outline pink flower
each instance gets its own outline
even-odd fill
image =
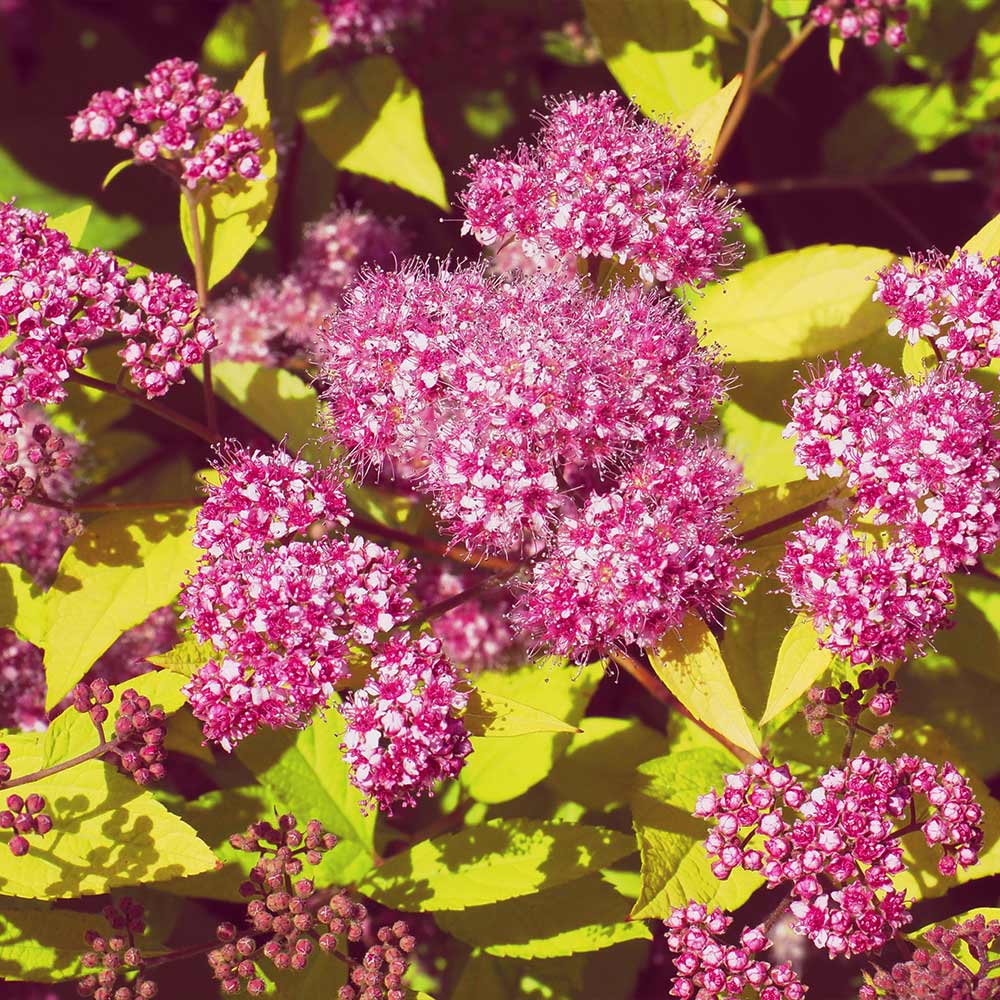
[[[217,89],[213,78],[200,73],[197,64],[174,58],[159,62],[146,76],[147,85],[130,90],[124,87],[95,94],[86,108],[80,111],[70,122],[73,141],[112,139],[119,148],[128,149],[138,162],[149,162],[161,158],[168,170],[173,163],[179,181],[192,190],[203,184],[219,184],[231,178],[251,180],[261,177],[260,138],[245,128],[224,128],[243,110],[243,101],[232,92]]]
[[[0,727],[25,731],[38,731],[46,729],[47,721],[45,703],[46,685],[42,651],[29,643],[18,639],[13,631],[0,628]]]
[[[881,40],[895,50],[906,42],[905,26],[909,15],[905,8],[906,0],[824,0],[810,12],[815,22],[822,26],[834,25],[843,39],[861,37],[867,46],[874,46]]]
[[[329,22],[332,46],[357,45],[369,50],[380,48],[391,48],[390,36],[402,27],[418,23],[438,5],[438,0],[319,0],[324,15]]]
[[[468,694],[461,688],[458,674],[442,654],[440,641],[424,634],[414,639],[400,635],[387,640],[372,658],[371,674],[364,686],[347,699],[340,709],[347,726],[341,747],[351,768],[351,782],[382,810],[390,814],[395,805],[412,806],[421,795],[431,793],[436,782],[458,775],[471,748],[460,714],[466,706]]]
[[[534,147],[521,145],[515,153],[472,162],[468,175],[471,182],[460,198],[467,217],[463,229],[486,246],[511,237],[520,240],[525,253],[542,265],[548,258],[597,257],[635,263],[644,279],[661,281],[672,287],[688,284],[699,285],[714,280],[718,266],[730,263],[736,254],[725,242],[725,233],[733,227],[734,209],[722,189],[713,186],[696,145],[679,130],[647,120],[612,91],[596,96],[563,98],[550,104]]]
[[[18,430],[5,436],[0,433],[0,510],[7,508],[18,512],[34,497],[60,502],[73,494],[73,476],[70,470],[78,453],[77,441],[54,431],[41,410],[33,407],[27,407],[18,412],[17,417],[21,424]],[[24,421],[34,421],[30,429]]]

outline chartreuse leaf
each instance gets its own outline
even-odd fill
[[[784,424],[762,417],[751,408],[744,407],[733,398],[722,406],[719,416],[727,450],[741,463],[746,483],[758,487],[776,485],[804,477],[806,472],[795,464],[793,440],[783,436]],[[756,389],[756,386],[744,385],[744,390]]]
[[[944,894],[954,886],[1000,873],[1000,802],[992,797],[987,786],[943,733],[918,719],[893,715],[895,751],[925,757],[936,763],[947,761],[953,764],[969,782],[976,799],[984,811],[982,826],[984,838],[978,863],[969,869],[960,869],[954,877],[944,877],[938,872],[937,863],[941,852],[929,847],[920,831],[902,839],[907,870],[893,876],[896,888],[907,891],[916,898],[933,898]]]
[[[51,229],[58,230],[66,234],[74,247],[81,246],[87,225],[94,207],[85,203],[77,208],[49,218],[47,224]]]
[[[642,764],[643,783],[632,799],[633,818],[642,861],[640,893],[631,914],[633,919],[665,918],[673,908],[693,901],[734,911],[764,882],[760,877],[738,868],[726,881],[717,880],[711,872],[704,845],[707,828],[705,823],[691,815],[697,798],[713,787],[720,788],[725,775],[740,769],[740,763],[722,748],[709,747],[673,753]]]
[[[241,761],[251,770],[260,784],[270,793],[273,803],[280,811],[293,813],[303,822],[317,817],[340,841],[324,862],[324,870],[345,882],[354,881],[370,869],[375,861],[375,814],[364,815],[361,810],[362,796],[348,779],[349,770],[339,749],[343,723],[335,708],[330,707],[325,718],[315,718],[308,727],[298,732],[285,731],[260,731],[240,744],[236,752]]]
[[[231,179],[222,186],[212,186],[196,207],[204,254],[207,262],[207,282],[210,289],[233,271],[268,224],[277,196],[277,159],[264,83],[265,53],[260,53],[234,88],[234,92],[244,103],[244,110],[236,122],[257,134],[261,141],[260,155],[262,176],[256,180]],[[180,221],[183,238],[190,257],[194,262],[194,247],[191,216],[187,197],[182,194],[180,206]]]
[[[208,871],[215,867],[215,856],[194,830],[149,793],[100,760],[91,760],[28,785],[21,791],[40,794],[46,801],[46,810],[55,820],[55,829],[22,858],[15,858],[8,850],[0,850],[0,894],[35,899],[67,898],[106,892],[117,886],[147,884]],[[42,766],[43,750],[40,734],[5,736],[16,773],[33,772]]]
[[[927,340],[922,338],[913,343],[908,340],[903,342],[901,363],[904,373],[910,378],[919,382],[938,364],[938,359],[932,344]]]
[[[727,85],[711,96],[688,110],[678,124],[690,132],[691,137],[703,151],[706,157],[710,157],[714,152],[722,128],[742,83],[742,74],[737,74]]]
[[[452,834],[415,844],[410,850],[392,857],[360,883],[359,890],[382,904],[409,912],[457,910],[500,902],[552,888],[608,866],[635,851],[634,839],[611,830],[592,826],[500,818]]]
[[[92,748],[96,742],[95,728],[89,716],[68,708],[60,714],[46,730],[43,745],[43,767],[71,758]],[[110,720],[114,720],[119,709],[123,692],[130,689],[149,698],[152,705],[162,707],[168,716],[181,708],[187,702],[181,690],[185,682],[184,678],[166,671],[151,671],[129,680],[112,686],[113,700],[107,707]]]
[[[818,645],[818,636],[810,618],[799,614],[785,636],[779,650],[765,708],[760,721],[761,726],[768,723],[799,699],[829,667],[833,660],[833,655]]]
[[[704,622],[692,615],[687,617],[679,631],[667,634],[649,654],[650,663],[660,679],[692,715],[736,746],[746,750],[756,756],[759,752],[758,741],[751,729],[716,640]]]
[[[196,511],[170,513],[115,512],[93,521],[62,557],[55,582],[46,597],[47,630],[43,640],[47,686],[47,707],[52,708],[122,633],[144,621],[152,612],[174,602],[187,573],[195,567],[199,553],[193,544],[191,534]]]
[[[546,782],[562,799],[577,802],[589,808],[605,810],[628,801],[639,775],[639,766],[645,761],[666,753],[668,746],[665,736],[635,720],[588,716],[582,720],[580,733],[573,737],[565,753],[556,762]]]
[[[315,389],[293,374],[282,369],[266,368],[254,362],[221,361],[212,366],[213,386],[218,396],[277,440],[287,439],[287,447],[295,453],[315,436],[318,413],[318,399]]]
[[[44,608],[44,594],[38,590],[29,574],[18,565],[0,563],[0,628],[10,628],[20,637],[40,647],[43,643],[46,630],[46,618]]]
[[[820,244],[769,256],[751,263],[724,283],[709,286],[701,297],[691,297],[690,314],[711,331],[711,337],[734,362],[775,361],[814,357],[858,342],[885,324],[889,313],[883,305],[872,301],[873,276],[895,258],[889,251],[860,246]]]
[[[212,660],[217,660],[222,656],[211,643],[199,641],[192,636],[188,636],[168,651],[146,657],[147,662],[178,675],[182,678],[189,678]]]
[[[491,694],[476,688],[470,693],[468,703],[463,719],[470,736],[500,738],[552,732],[577,733],[581,731],[577,726],[566,723],[548,713],[497,694]]]
[[[734,531],[741,536],[752,534],[756,537],[764,538],[789,526],[797,524],[822,508],[825,501],[831,500],[838,494],[835,481],[825,478],[820,480],[803,479],[746,492],[737,497],[733,504],[735,515]]]
[[[647,926],[639,921],[629,922],[628,915],[632,900],[596,872],[561,886],[486,907],[474,907],[453,913],[440,913],[434,918],[441,928],[458,939],[499,957],[526,959],[547,959],[600,950],[628,940],[649,940],[651,935]]]
[[[65,909],[57,910],[23,901],[7,898],[0,914],[0,978],[6,981],[55,982],[82,974],[81,947],[85,933],[94,926],[94,915]]]
[[[449,207],[443,176],[428,143],[424,126],[422,101],[419,93],[394,60],[387,56],[372,56],[317,75],[304,85],[299,106],[299,114],[310,137],[323,154],[334,166],[396,185],[443,208]]]
[[[321,10],[314,0],[296,0],[284,19],[280,48],[280,60],[283,73],[289,73],[306,63],[316,55],[330,47],[331,41],[331,31],[329,22],[323,15]]]
[[[992,219],[964,244],[963,249],[971,253],[979,253],[985,260],[1000,253],[1000,214]]]
[[[703,20],[687,1],[664,3],[659,0],[584,0],[584,7],[589,25],[599,40],[606,63],[626,94],[650,117],[680,117],[715,94],[722,82],[715,41]]]
[[[474,799],[485,803],[499,803],[514,799],[544,779],[558,757],[569,746],[569,733],[548,732],[530,734],[502,740],[472,737],[473,751],[460,775],[461,784]],[[578,724],[603,673],[602,664],[591,664],[579,671],[557,656],[506,672],[486,672],[477,677],[477,686],[484,696],[496,695],[528,705],[545,705],[547,710],[570,725]]]

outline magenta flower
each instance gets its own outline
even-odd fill
[[[331,46],[357,45],[370,50],[377,48],[391,48],[391,35],[403,27],[418,23],[438,5],[439,0],[318,0],[329,23],[331,35]]]
[[[905,28],[908,18],[908,12],[905,8],[907,0],[824,0],[810,12],[815,22],[822,26],[835,25],[842,39],[861,38],[866,46],[873,46],[884,40],[889,47],[896,49],[902,46],[907,40]]]
[[[658,280],[670,286],[701,285],[715,279],[717,268],[735,260],[734,248],[725,243],[725,235],[734,225],[735,209],[723,190],[712,183],[697,146],[678,129],[644,119],[635,108],[611,91],[595,96],[569,97],[550,103],[535,144],[491,159],[473,160],[468,173],[470,183],[460,198],[467,218],[463,228],[486,247],[513,237],[521,242],[524,252],[542,266],[549,258],[596,257],[636,263],[644,281]]]
[[[705,906],[692,901],[685,906],[675,908],[665,922],[667,946],[675,955],[673,963],[676,973],[671,982],[670,996],[688,1000],[738,1000],[748,995],[748,990],[761,1000],[802,1000],[808,990],[798,979],[790,964],[772,965],[755,957],[772,945],[762,926],[742,930],[738,946],[725,943],[720,939],[732,923],[732,918],[719,909],[709,912]]]
[[[251,181],[261,176],[260,139],[253,132],[241,127],[228,127],[241,112],[244,104],[235,94],[215,88],[215,79],[199,72],[197,64],[174,58],[158,63],[146,76],[147,85],[130,90],[124,87],[98,93],[70,122],[73,141],[112,139],[117,147],[128,150],[136,161],[146,163],[157,161],[167,170],[175,173],[179,181],[191,190],[203,184],[220,184],[233,177]]]
[[[734,463],[722,450],[709,445],[686,444],[663,450],[629,470],[614,493],[594,493],[580,513],[567,515],[549,549],[535,562],[532,576],[514,612],[514,622],[529,635],[558,653],[581,659],[610,644],[654,644],[669,630],[678,628],[687,612],[711,617],[732,593],[738,574],[737,565],[741,552],[730,536],[727,511],[741,479]]]
[[[46,685],[42,651],[26,641],[18,639],[13,631],[0,628],[0,727],[25,731],[40,731],[46,729],[47,717],[45,705]]]
[[[371,675],[362,687],[346,700],[340,710],[347,724],[341,748],[351,768],[351,782],[382,810],[390,814],[395,805],[412,806],[421,795],[431,793],[436,782],[457,776],[472,748],[460,716],[468,697],[454,668],[442,654],[440,641],[430,635],[416,637],[400,636],[389,638],[372,657]]]
[[[0,436],[0,510],[7,508],[18,512],[34,497],[58,502],[73,494],[73,476],[70,470],[77,456],[78,446],[74,439],[54,431],[40,410],[26,408],[17,415],[21,425],[19,429],[6,437]],[[29,420],[34,421],[30,428],[25,424]]]

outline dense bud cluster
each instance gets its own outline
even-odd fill
[[[738,1000],[748,995],[748,990],[761,1000],[802,1000],[808,990],[800,981],[789,963],[774,965],[755,957],[772,945],[762,927],[746,928],[741,932],[739,945],[729,945],[720,940],[733,922],[720,908],[709,912],[705,906],[692,902],[685,906],[675,908],[665,922],[667,946],[676,956],[673,961],[676,972],[669,995],[684,1000]]]
[[[33,497],[58,503],[68,491],[66,482],[72,478],[68,471],[74,461],[77,450],[74,439],[54,431],[44,419],[40,419],[29,428],[25,421],[25,414],[20,414],[20,429],[5,437],[0,437],[0,512],[6,508],[19,512]]]
[[[613,92],[582,98],[570,96],[551,103],[535,144],[495,158],[474,160],[468,172],[470,182],[461,198],[466,217],[463,232],[471,232],[484,247],[516,237],[527,256],[541,263],[555,259],[598,257],[636,264],[643,279],[661,281],[672,287],[713,281],[718,267],[732,262],[735,256],[724,237],[734,224],[735,210],[722,189],[712,186],[700,148],[680,130],[648,120]]]
[[[196,295],[185,283],[170,274],[152,273],[130,283],[123,267],[112,254],[97,249],[87,253],[73,249],[66,234],[47,228],[45,215],[16,208],[12,203],[0,203],[0,327],[15,336],[12,344],[0,358],[0,432],[7,437],[21,425],[23,408],[28,401],[43,404],[61,402],[66,396],[65,383],[82,364],[89,345],[109,334],[122,335],[126,345],[119,353],[137,386],[150,398],[162,395],[215,344],[213,324],[196,313]]]
[[[907,0],[824,0],[810,12],[815,22],[822,26],[835,25],[842,39],[861,38],[866,46],[873,46],[884,40],[893,50],[903,45],[907,39],[905,27],[908,19]]]
[[[338,308],[344,294],[364,265],[390,268],[405,255],[408,240],[397,224],[381,220],[371,213],[358,210],[334,209],[304,228],[301,250],[289,273],[279,280],[257,280],[246,294],[235,294],[211,307],[219,344],[215,356],[240,361],[255,361],[275,366],[293,352],[311,353],[324,319]]]
[[[987,920],[981,913],[951,927],[934,927],[922,933],[931,949],[918,948],[910,961],[897,963],[889,971],[879,970],[860,991],[858,1000],[996,1000],[1000,995],[1000,978],[990,976],[990,966],[997,961],[990,953],[1000,951],[1000,920]],[[971,970],[952,953],[957,946],[964,946],[979,966]]]
[[[123,692],[118,713],[114,723],[115,743],[121,766],[139,786],[160,779],[165,775],[164,763],[166,752],[163,745],[166,734],[166,718],[163,708],[151,705],[149,699],[128,688]]]
[[[791,892],[794,929],[834,956],[877,951],[910,919],[905,892],[895,890],[892,877],[905,869],[901,837],[919,830],[930,847],[940,849],[939,870],[945,877],[976,864],[983,839],[982,811],[967,780],[949,763],[939,766],[906,754],[892,762],[859,755],[821,775],[817,787],[807,793],[786,767],[776,768],[766,760],[755,761],[742,771],[726,777],[723,792],[712,791],[699,798],[694,814],[715,823],[705,843],[715,876],[725,880],[736,867],[761,874],[771,886],[786,885]],[[923,798],[931,809],[923,821],[915,818],[917,803]]]
[[[875,669],[864,669],[858,675],[856,684],[846,680],[838,686],[811,689],[808,693],[807,704],[803,710],[810,734],[818,737],[823,733],[825,721],[839,708],[850,727],[856,725],[861,715],[867,711],[877,718],[884,718],[889,715],[895,706],[898,696],[896,682],[890,679],[888,670],[882,666]],[[890,740],[891,726],[884,724],[870,737],[870,747],[875,750],[881,750]]]
[[[87,973],[77,984],[77,991],[81,997],[92,997],[96,1000],[151,1000],[158,995],[158,985],[143,973],[143,954],[135,942],[135,937],[144,933],[146,929],[143,906],[128,897],[123,897],[116,905],[104,906],[102,913],[114,932],[106,936],[92,930],[86,933],[86,942],[90,950],[84,953],[81,961],[85,969],[101,970]]]
[[[105,678],[97,678],[89,683],[82,681],[75,686],[72,692],[72,707],[80,713],[89,715],[95,726],[100,727],[108,718],[109,714],[107,706],[113,702],[115,696]]]
[[[409,965],[408,956],[415,946],[415,940],[404,921],[398,920],[391,925],[379,928],[377,935],[378,943],[369,947],[360,961],[350,972],[350,982],[338,989],[337,1000],[405,1000],[407,992],[403,985],[403,978]]]
[[[427,634],[414,638],[394,635],[372,657],[371,674],[363,686],[346,700],[340,710],[347,724],[341,748],[351,768],[351,781],[384,811],[391,814],[394,804],[412,805],[420,795],[430,791],[438,781],[457,776],[472,748],[461,715],[469,696],[461,686],[458,674],[441,652],[441,641]]]
[[[370,50],[377,48],[391,48],[391,35],[403,27],[418,23],[439,4],[439,0],[318,0],[329,25],[332,46],[358,45]]]
[[[33,793],[24,798],[15,792],[6,797],[6,808],[0,811],[0,830],[10,830],[14,833],[8,844],[11,853],[16,857],[24,856],[30,850],[29,836],[44,836],[53,828],[53,822],[51,816],[43,811],[46,806],[46,801],[42,796]],[[6,744],[0,744],[0,756],[5,761],[10,752]],[[8,772],[8,779],[10,768],[3,762],[0,766]]]
[[[220,184],[232,177],[251,180],[261,177],[260,140],[251,130],[232,126],[244,107],[237,95],[217,88],[213,78],[199,72],[198,64],[174,58],[160,62],[146,75],[147,85],[131,89],[123,87],[94,94],[89,104],[70,121],[73,140],[113,140],[117,147],[128,150],[137,162],[148,163],[158,160],[169,169],[174,165],[178,179],[191,190],[205,184]]]
[[[811,611],[823,646],[858,664],[902,659],[911,649],[922,654],[934,633],[946,624],[953,593],[947,575],[989,553],[1000,539],[999,452],[995,403],[989,394],[951,365],[942,365],[918,382],[904,380],[879,365],[864,366],[856,355],[846,366],[830,362],[794,395],[787,433],[796,435],[796,458],[810,477],[842,476],[855,493],[845,523],[826,515],[809,520],[791,539],[778,573],[798,607]],[[864,531],[863,518],[884,530],[877,535]]]

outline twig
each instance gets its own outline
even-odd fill
[[[185,188],[183,193],[188,209],[191,233],[193,262],[196,288],[200,309],[205,310],[209,304],[206,263],[198,213],[199,199],[192,190]],[[206,422],[209,429],[217,436],[218,430],[218,421],[217,406],[213,387],[210,352],[206,352],[203,361],[203,387]]]
[[[846,176],[832,176],[789,178],[744,182],[733,185],[733,191],[738,197],[745,198],[780,193],[819,190],[832,190],[901,185],[945,184],[973,183],[982,180],[978,171],[964,168],[947,168],[943,169],[902,171],[880,177],[869,178]]]
[[[794,36],[790,40],[753,80],[752,85],[754,89],[759,87],[785,64],[820,25],[811,19],[804,29]]]

